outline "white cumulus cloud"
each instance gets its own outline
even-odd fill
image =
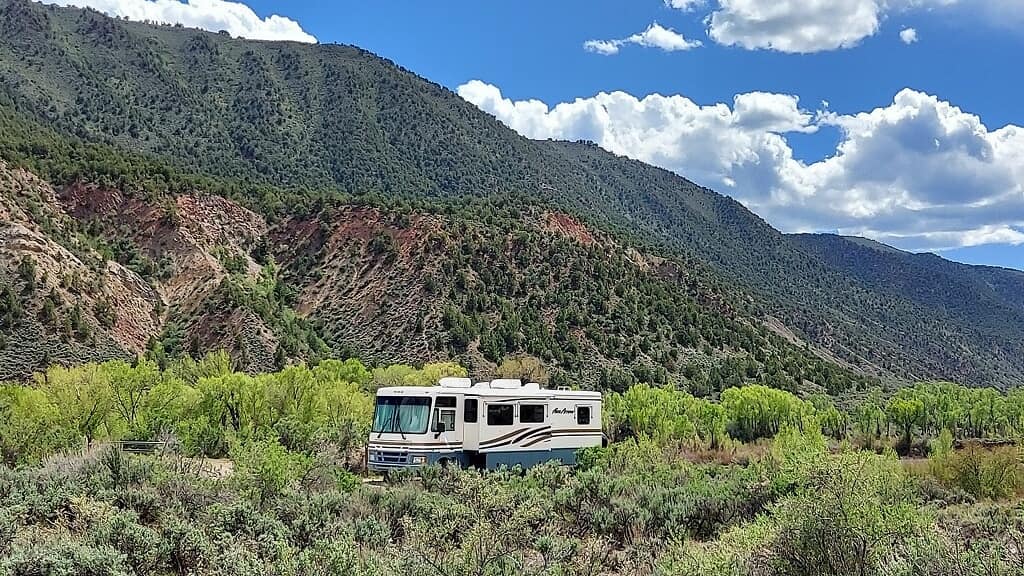
[[[709,37],[721,44],[749,49],[766,49],[790,53],[809,53],[853,47],[877,33],[888,16],[895,13],[946,8],[980,8],[987,14],[1024,13],[1020,0],[718,0],[717,5],[707,19]]]
[[[277,15],[261,18],[248,6],[242,3],[223,0],[92,0],[42,0],[46,3],[92,8],[112,16],[122,17],[132,20],[176,24],[213,31],[226,30],[234,36],[260,40],[286,40],[309,43],[317,42],[316,38],[302,29],[299,23],[291,19]]]
[[[769,49],[785,52],[802,53],[847,48],[876,33],[879,27],[880,7],[876,0],[721,0],[718,9],[711,13],[708,22],[709,37],[721,44],[752,49]]]
[[[885,107],[844,115],[827,109],[811,112],[800,108],[797,96],[757,92],[736,95],[731,103],[699,104],[682,95],[637,97],[624,92],[611,92],[550,106],[537,100],[515,101],[505,98],[497,87],[476,80],[459,87],[459,94],[527,137],[592,140],[611,151],[669,169],[700,183],[730,194],[785,231],[836,230],[842,234],[864,235],[911,250],[936,249],[992,243],[1024,243],[1024,129],[1013,125],[993,130],[985,126],[980,118],[934,96],[912,90],[901,91]],[[837,130],[840,135],[839,145],[821,158],[807,162],[795,158],[787,137],[818,130]]]
[[[604,55],[613,55],[618,53],[622,42],[618,40],[589,40],[584,43],[584,48],[588,51]]]
[[[705,0],[665,0],[665,5],[671,8],[684,11],[692,11],[706,4]]]
[[[916,28],[906,28],[901,31],[899,35],[902,42],[908,45],[918,42],[918,36]]]
[[[667,52],[689,50],[703,45],[700,41],[687,39],[681,34],[670,28],[666,28],[654,22],[646,30],[623,39],[601,40],[589,40],[584,43],[584,48],[589,51],[605,55],[617,54],[622,46],[630,44],[661,49]]]

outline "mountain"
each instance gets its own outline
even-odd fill
[[[856,279],[877,293],[908,300],[932,314],[946,318],[950,330],[973,325],[978,327],[971,335],[972,341],[983,344],[991,349],[992,370],[996,373],[1011,374],[1016,370],[1010,356],[1019,350],[1019,340],[1012,336],[1024,322],[1024,272],[996,267],[974,266],[951,262],[933,254],[917,254],[905,252],[867,239],[829,235],[793,235],[792,239],[806,250],[833,267]],[[975,370],[970,348],[965,348],[958,371],[969,374]]]
[[[562,373],[605,384],[625,378],[698,380],[708,388],[734,378],[775,378],[780,386],[843,388],[865,376],[896,380],[942,377],[977,385],[1011,386],[1024,382],[1024,322],[1014,315],[964,313],[911,290],[908,282],[898,288],[828,252],[852,253],[864,246],[847,241],[827,249],[780,233],[736,202],[669,172],[608,153],[592,144],[527,140],[449,91],[356,47],[248,41],[213,33],[110,19],[93,11],[46,6],[22,0],[0,0],[0,149],[10,181],[32,180],[45,200],[2,189],[12,214],[17,206],[23,227],[40,236],[42,255],[66,249],[108,287],[116,275],[137,275],[137,297],[152,303],[145,347],[177,354],[222,344],[240,353],[253,368],[330,351],[418,361],[454,356],[484,367],[516,352],[536,355]],[[1024,296],[1020,281],[1008,272],[964,267],[958,276],[986,283],[1007,303]],[[19,369],[49,356],[61,360],[110,352],[98,342],[72,350],[39,343],[30,362],[19,347]],[[5,266],[15,272],[30,251],[4,243]],[[41,307],[19,284],[8,289],[12,307]],[[50,342],[54,329],[43,326],[14,341]],[[139,351],[138,341],[112,337],[124,355]],[[89,310],[82,324],[98,325]]]

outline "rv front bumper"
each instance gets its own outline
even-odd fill
[[[410,452],[406,450],[387,450],[371,448],[367,450],[367,466],[370,471],[386,471],[407,468],[416,468],[425,466],[430,463],[431,459],[428,454]]]

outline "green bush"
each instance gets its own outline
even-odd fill
[[[0,461],[10,465],[37,462],[52,452],[84,443],[111,440],[140,440],[175,439],[187,454],[222,457],[228,453],[230,437],[245,439],[272,436],[292,451],[311,452],[327,442],[348,456],[360,452],[366,441],[372,417],[371,372],[357,360],[325,360],[314,367],[290,366],[277,373],[255,377],[231,371],[227,355],[213,354],[200,361],[182,360],[162,370],[156,363],[144,359],[134,364],[118,361],[67,368],[57,366],[35,376],[33,386],[0,384]],[[465,374],[465,369],[448,363],[426,365],[405,375],[423,385],[451,372]],[[357,468],[359,459],[353,456],[346,464]]]
[[[10,550],[18,531],[19,521],[11,511],[0,509],[0,557],[7,555]]]
[[[928,462],[928,472],[946,487],[961,490],[977,498],[992,499],[1003,499],[1019,494],[1024,487],[1024,466],[1019,448],[1008,446],[988,448],[972,441],[959,450],[951,449],[950,438],[947,433],[934,446]]]
[[[260,558],[272,560],[279,558],[286,549],[288,531],[285,525],[269,510],[263,510],[254,503],[244,498],[213,507],[206,521],[215,546],[233,543],[238,544],[240,549],[247,549]]]
[[[560,486],[555,493],[556,510],[568,526],[582,527],[583,532],[569,532],[582,537],[590,532],[622,544],[632,544],[646,540],[666,542],[682,538],[710,539],[728,527],[757,516],[775,497],[767,483],[758,482],[758,470],[734,466],[694,465],[674,457],[672,451],[649,441],[621,443],[597,452],[592,450],[585,469],[578,471],[574,478]]]
[[[236,443],[231,450],[231,456],[234,463],[234,480],[241,489],[261,505],[265,504],[270,499],[279,495],[288,487],[295,483],[306,474],[310,465],[309,457],[290,452],[274,438],[258,440],[249,440]]]
[[[782,501],[772,514],[773,534],[766,548],[771,552],[762,560],[773,574],[800,576],[830,574],[836,576],[859,576],[867,574],[879,574],[892,555],[899,552],[901,543],[918,535],[928,525],[927,518],[918,508],[918,501],[911,482],[895,456],[879,456],[864,452],[848,452],[824,459],[814,469],[807,483],[792,497]]]
[[[21,548],[15,548],[9,556],[0,560],[0,574],[7,576],[128,576],[132,573],[125,563],[123,555],[108,547],[94,547],[75,542],[59,542],[35,544]]]
[[[169,554],[159,533],[153,529],[140,525],[137,517],[133,514],[121,512],[105,519],[99,524],[91,529],[91,539],[94,545],[115,550],[123,556],[126,565],[136,574],[147,574],[152,573],[165,564],[169,558]]]
[[[43,457],[61,448],[71,444],[70,434],[60,426],[61,414],[58,408],[44,392],[30,388],[13,385],[0,385],[0,463],[10,465],[40,461]]]
[[[623,393],[611,392],[605,395],[603,410],[603,425],[606,436],[613,441],[641,435],[661,440],[695,440],[716,448],[729,438],[726,432],[727,416],[724,406],[668,388],[655,388],[643,383],[631,387]]]
[[[166,550],[168,567],[176,573],[182,575],[207,573],[218,553],[218,549],[210,539],[202,528],[188,521],[178,518],[172,518],[160,527],[163,540],[160,547]]]

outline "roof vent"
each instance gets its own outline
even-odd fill
[[[531,382],[524,385],[523,384],[523,389],[526,390],[536,391],[541,389],[541,388],[540,384]]]
[[[439,386],[446,388],[469,388],[473,385],[471,379],[467,378],[446,377],[439,380]]]
[[[490,387],[494,389],[517,389],[522,387],[522,383],[521,380],[515,379],[497,379],[490,382]]]

